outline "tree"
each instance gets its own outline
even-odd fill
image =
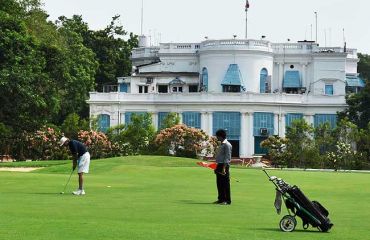
[[[362,54],[358,54],[359,60],[360,60],[358,66],[358,71],[360,75],[365,81],[365,86],[359,93],[355,94],[346,95],[346,99],[348,107],[345,111],[341,112],[339,115],[342,119],[346,117],[352,122],[356,124],[360,129],[366,129],[367,125],[370,121],[370,107],[369,109],[370,103],[370,55]]]
[[[83,38],[83,44],[94,52],[99,65],[95,76],[96,84],[96,88],[99,92],[103,90],[103,85],[112,84],[116,84],[117,82],[116,78],[120,76],[126,76],[130,74],[132,69],[130,58],[132,49],[138,46],[138,40],[137,35],[130,33],[127,41],[122,38],[127,37],[127,32],[118,23],[120,15],[113,16],[111,23],[103,29],[95,31],[89,30],[88,25],[82,20],[82,16],[75,15],[70,19],[63,16],[59,18],[59,21],[63,23]]]
[[[291,126],[287,128],[286,137],[288,141],[286,145],[287,157],[287,163],[288,167],[303,167],[305,168],[309,166],[312,167],[315,163],[315,159],[317,159],[319,155],[314,143],[313,136],[314,131],[313,127],[308,124],[304,119],[298,119],[293,121]]]
[[[149,113],[143,114],[132,114],[131,121],[128,125],[115,127],[109,130],[107,134],[108,136],[113,142],[118,144],[121,150],[121,153],[130,154],[141,154],[145,153],[150,143],[154,140],[155,130],[152,124],[152,119]]]
[[[180,122],[180,118],[178,114],[173,112],[169,112],[163,120],[161,124],[160,129],[170,128],[174,126],[179,124]]]

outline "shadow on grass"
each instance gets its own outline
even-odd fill
[[[180,203],[188,204],[201,205],[210,205],[214,203],[210,202],[200,202],[192,200],[179,200]]]
[[[286,233],[282,231],[278,228],[256,228],[253,230],[260,231],[264,231],[277,232]],[[311,229],[309,230],[300,229],[295,229],[293,232],[311,233],[321,233],[321,234],[323,233],[318,230]]]

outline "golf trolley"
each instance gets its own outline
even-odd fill
[[[281,211],[282,200],[284,200],[288,213],[288,215],[285,215],[280,221],[279,225],[281,230],[285,232],[292,232],[295,228],[297,224],[296,216],[301,217],[303,224],[303,228],[306,229],[311,225],[313,227],[317,227],[320,231],[325,232],[329,231],[333,225],[330,221],[328,217],[329,213],[319,202],[315,201],[310,201],[302,192],[296,185],[292,186],[287,183],[282,179],[275,176],[269,176],[267,172],[263,170],[268,177],[271,182],[275,185],[276,189],[276,196],[274,205],[279,215]]]

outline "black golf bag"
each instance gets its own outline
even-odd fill
[[[280,178],[273,176],[270,177],[267,172],[263,170],[268,177],[271,182],[275,185],[276,189],[275,207],[279,215],[281,211],[282,200],[284,200],[286,206],[288,211],[289,215],[285,215],[281,220],[279,225],[281,230],[286,232],[290,232],[294,230],[297,224],[296,217],[297,216],[301,218],[303,223],[303,228],[307,229],[310,225],[319,229],[320,231],[325,232],[329,231],[333,225],[328,217],[329,213],[319,202],[315,201],[310,201],[297,186],[292,186],[290,185]]]

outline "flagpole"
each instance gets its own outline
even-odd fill
[[[245,31],[245,39],[248,39],[248,14],[249,2],[250,1],[246,0],[245,8],[246,16]]]

